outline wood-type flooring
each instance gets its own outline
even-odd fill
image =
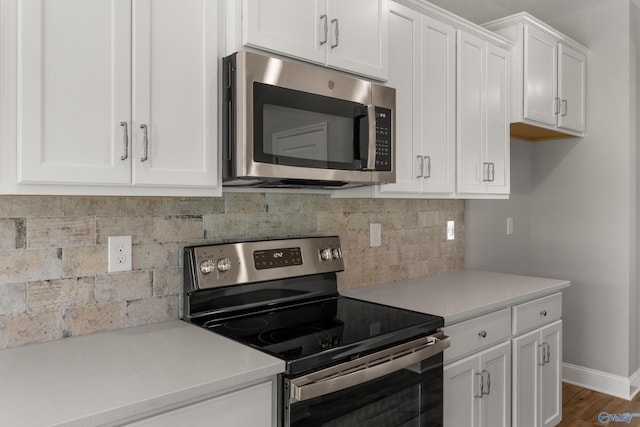
[[[605,426],[611,427],[634,426],[640,426],[640,394],[631,401],[607,395],[566,383],[563,383],[563,419],[558,427],[570,427]]]

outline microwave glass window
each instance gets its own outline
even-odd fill
[[[351,170],[360,169],[362,164],[361,147],[368,139],[368,122],[366,106],[356,103],[254,82],[254,160],[267,163],[296,166]]]
[[[263,128],[263,139],[262,146],[265,152],[276,157],[286,157],[325,163],[335,162],[346,163],[352,163],[354,159],[353,146],[344,144],[330,144],[329,141],[339,141],[352,140],[354,121],[347,118],[275,105],[265,104],[263,112],[264,117]]]

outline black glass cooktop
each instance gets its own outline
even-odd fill
[[[198,323],[215,332],[254,347],[286,361],[288,374],[299,373],[373,352],[421,336],[430,334],[443,325],[443,319],[437,316],[410,311],[336,295],[328,298],[274,309],[269,309],[249,314],[221,319],[199,319]]]

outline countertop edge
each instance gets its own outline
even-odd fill
[[[466,311],[449,315],[445,317],[445,326],[447,326],[485,314],[516,305],[532,300],[557,293],[570,286],[569,280],[555,285],[542,289],[522,294],[518,296],[498,301],[494,303],[482,306]]]
[[[84,427],[91,425],[103,427],[116,426],[137,421],[194,404],[264,382],[268,381],[273,377],[283,372],[285,367],[283,360],[273,364],[251,372],[233,376],[217,381],[198,385],[153,398],[136,402],[120,407],[107,410],[103,412],[56,424],[55,427]]]

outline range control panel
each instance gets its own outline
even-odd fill
[[[299,247],[294,248],[274,249],[257,251],[253,252],[255,269],[259,270],[298,265],[303,265],[302,257],[302,253]]]
[[[318,237],[256,241],[185,247],[185,268],[189,269],[193,282],[190,286],[192,290],[223,286],[289,278],[317,273],[336,272],[344,270],[343,254],[338,236]]]

